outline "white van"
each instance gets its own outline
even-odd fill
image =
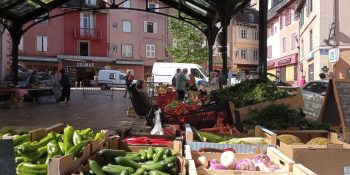
[[[126,79],[125,81],[126,74],[123,73],[117,70],[100,70],[97,77],[97,81],[102,90],[110,89],[112,87],[126,87]]]
[[[178,68],[182,69],[187,68],[188,70],[188,74],[190,74],[194,75],[194,76],[198,85],[198,81],[202,80],[208,82],[209,80],[209,76],[206,70],[203,69],[200,65],[191,63],[167,63],[157,62],[153,64],[153,68],[152,72],[154,77],[154,82],[159,83],[163,83],[170,84],[172,83],[172,79],[176,73],[176,69]]]

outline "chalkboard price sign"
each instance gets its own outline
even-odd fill
[[[348,133],[350,133],[350,88],[350,80],[335,80],[333,81],[335,97],[337,104],[338,111],[341,118],[341,120],[343,128],[344,138],[348,138],[347,132]]]

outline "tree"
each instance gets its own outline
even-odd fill
[[[169,23],[169,29],[173,36],[173,45],[166,48],[168,52],[175,62],[184,63],[193,63],[202,64],[208,60],[208,51],[207,46],[203,46],[204,39],[204,35],[195,27],[185,22],[176,19],[170,18]],[[200,26],[199,22],[197,22]]]

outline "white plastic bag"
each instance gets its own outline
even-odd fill
[[[159,108],[156,112],[155,110],[155,123],[154,127],[151,132],[151,135],[164,135],[164,134],[160,118],[160,114],[161,110]]]

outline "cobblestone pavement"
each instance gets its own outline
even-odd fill
[[[110,96],[86,96],[85,99],[81,90],[71,90],[71,104],[55,104],[52,99],[46,103],[46,97],[41,99],[42,103],[38,104],[21,104],[18,109],[0,109],[0,126],[23,127],[30,129],[33,129],[43,127],[47,127],[57,123],[67,123],[77,128],[83,128],[90,127],[93,129],[107,129],[114,130],[122,126],[129,124],[130,118],[126,118],[126,111],[129,106],[131,106],[131,102],[129,98],[123,98],[124,91],[114,91],[114,97],[112,101]]]

